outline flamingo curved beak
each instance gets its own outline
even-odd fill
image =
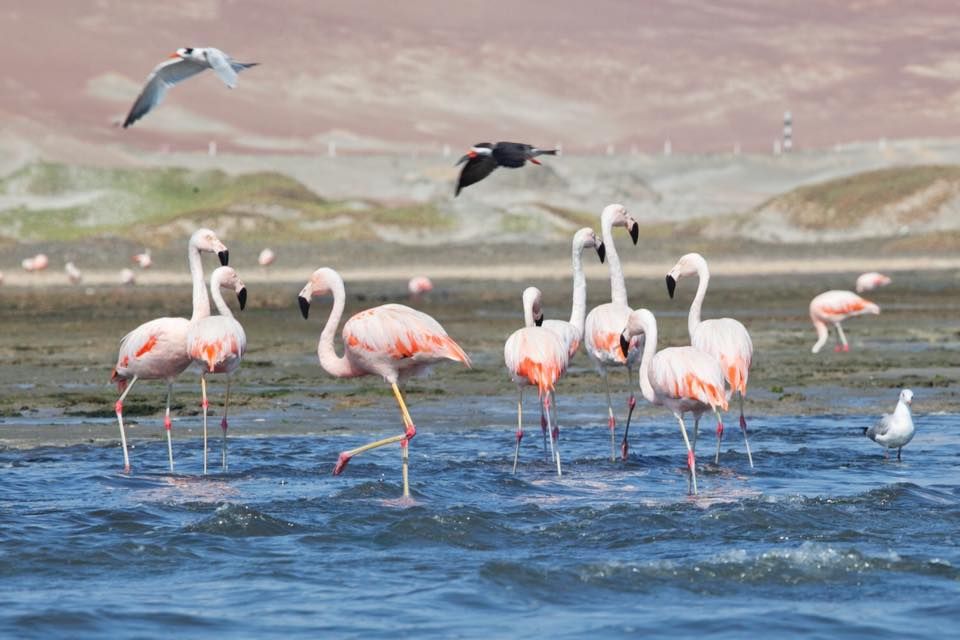
[[[620,348],[622,353],[625,358],[628,356],[630,345],[630,340],[626,338],[622,333],[619,339]]]
[[[596,250],[598,254],[601,264],[605,263],[605,258],[606,252],[604,244],[602,242],[597,245]]]
[[[673,298],[677,282],[673,276],[668,274],[665,279],[668,292],[671,299]]]
[[[538,317],[535,318],[535,325],[538,327],[542,326],[544,319],[542,312]]]
[[[237,295],[240,307],[240,310],[244,310],[246,304],[247,298],[247,291],[246,287],[242,287],[237,291]]]
[[[218,252],[217,255],[222,267],[223,266],[228,266],[229,260],[229,251],[226,249]]]
[[[637,245],[639,236],[639,227],[638,223],[634,221],[632,225],[629,230],[630,235],[634,245]]]
[[[304,319],[308,319],[310,304],[310,300],[302,295],[298,296],[298,300],[301,313]]]

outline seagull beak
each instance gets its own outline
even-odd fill
[[[628,356],[630,345],[630,341],[621,334],[619,340],[620,348],[622,353],[625,358]]]
[[[226,249],[222,250],[217,253],[219,259],[222,266],[228,266],[229,260],[229,251]]]
[[[671,299],[673,299],[676,286],[676,282],[675,278],[671,275],[666,275],[666,284],[669,295]]]
[[[244,310],[246,304],[247,298],[247,290],[245,287],[241,287],[237,292],[237,296],[239,301],[240,310]]]
[[[298,297],[299,304],[301,313],[304,319],[308,319],[310,304],[310,300],[302,295]]]
[[[637,222],[634,222],[632,226],[630,227],[629,232],[634,245],[638,244],[639,232],[639,226]]]
[[[601,264],[605,263],[605,258],[606,252],[604,244],[601,242],[596,248]]]

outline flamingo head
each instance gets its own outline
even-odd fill
[[[608,224],[612,227],[621,226],[629,231],[632,241],[636,246],[639,236],[639,224],[628,212],[626,208],[620,204],[611,204],[604,209],[601,215],[602,222]]]
[[[596,234],[592,228],[584,227],[575,233],[573,244],[575,252],[580,253],[583,248],[591,247],[595,248],[602,264],[605,260],[605,248],[601,239]]]
[[[241,311],[245,308],[247,297],[247,291],[245,285],[240,278],[236,270],[228,266],[221,266],[214,270],[210,281],[211,289],[218,288],[234,290],[238,298],[239,304]]]
[[[675,265],[666,276],[666,283],[669,295],[672,299],[678,282],[681,278],[706,273],[707,266],[704,258],[699,253],[688,253],[681,257]]]
[[[221,265],[225,266],[229,264],[229,251],[212,230],[206,228],[202,228],[195,231],[192,235],[189,242],[190,247],[202,252],[215,253],[219,258]]]
[[[542,293],[537,287],[529,287],[524,290],[522,297],[525,322],[525,326],[541,326],[544,318],[541,306]]]
[[[632,339],[636,336],[651,334],[656,334],[656,319],[649,310],[640,308],[632,311],[628,318],[627,325],[621,333],[619,341],[622,354],[626,357],[632,345]],[[649,339],[655,341],[655,335]]]
[[[311,300],[315,296],[320,296],[332,293],[343,296],[343,283],[342,279],[338,273],[332,269],[324,267],[316,270],[312,273],[310,278],[298,295],[298,299],[301,313],[306,320],[308,317]]]

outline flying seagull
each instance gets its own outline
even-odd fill
[[[535,164],[541,164],[535,157],[542,155],[556,155],[557,150],[542,150],[528,144],[501,141],[495,144],[484,142],[475,144],[454,166],[466,163],[460,174],[456,189],[455,196],[465,187],[475,183],[483,179],[499,166],[511,168],[518,168],[523,166],[527,160]]]
[[[179,83],[207,69],[213,69],[219,78],[231,89],[236,87],[237,73],[259,63],[238,63],[221,50],[212,47],[192,48],[179,48],[166,60],[155,67],[149,76],[143,89],[132,107],[123,124],[124,129],[129,127],[161,102],[169,89]]]

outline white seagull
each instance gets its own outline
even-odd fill
[[[146,84],[131,109],[123,124],[124,129],[129,127],[161,102],[168,90],[180,82],[207,69],[213,69],[219,78],[230,88],[235,88],[239,72],[259,63],[239,63],[221,50],[212,47],[188,48],[179,49],[166,60],[155,67],[147,79]]]
[[[897,448],[897,460],[900,461],[902,447],[909,443],[914,435],[915,430],[910,407],[912,403],[913,392],[909,389],[903,389],[900,394],[898,404],[892,414],[885,414],[872,426],[864,429],[864,435],[885,448],[885,459],[889,456],[889,449]]]

